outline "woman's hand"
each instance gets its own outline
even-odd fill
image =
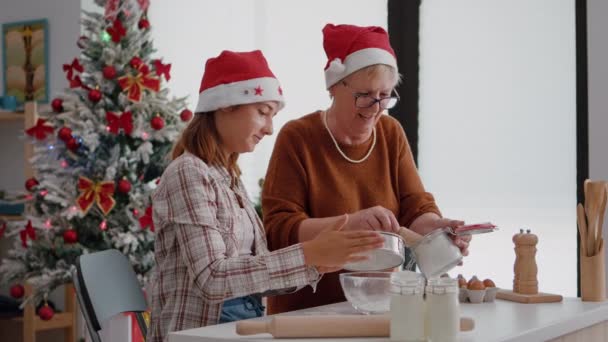
[[[342,231],[349,220],[349,215],[344,215],[341,219],[318,234],[316,238],[302,243],[304,252],[305,264],[316,267],[320,273],[325,273],[340,270],[347,263],[362,261],[369,257],[360,254],[381,247],[384,240],[378,233],[371,231]]]
[[[349,215],[349,219],[344,229],[345,230],[366,230],[385,231],[397,233],[399,230],[400,226],[393,213],[389,210],[381,206],[373,207],[361,210]]]
[[[410,226],[411,229],[422,235],[425,235],[437,229],[451,227],[449,228],[455,229],[460,226],[464,225],[464,221],[451,219],[447,218],[443,218],[434,213],[425,213],[417,218]],[[454,243],[460,249],[462,256],[466,256],[470,253],[468,249],[472,236],[470,235],[459,235],[461,236],[450,235]]]

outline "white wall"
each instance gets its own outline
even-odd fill
[[[590,178],[608,180],[608,99],[606,95],[608,91],[608,44],[606,38],[606,33],[608,29],[608,25],[605,19],[608,12],[608,2],[601,0],[587,0],[588,46],[588,72],[589,116],[589,156]],[[604,236],[608,236],[608,224],[604,223]],[[608,252],[605,258],[608,262]],[[608,270],[607,273],[606,271],[608,285]]]
[[[540,291],[576,296],[576,104],[575,23],[574,0],[424,0],[421,7],[420,98],[420,123],[419,168],[426,186],[434,193],[445,216],[473,222],[492,221],[502,229],[492,234],[475,236],[465,265],[453,272],[493,279],[500,287],[512,287],[514,254],[511,238],[522,227],[530,228],[539,238],[537,258]]]
[[[62,64],[69,62],[80,52],[75,43],[80,35],[80,0],[55,0],[51,1],[31,0],[3,0],[0,4],[0,24],[20,21],[47,18],[50,32],[49,39],[49,95],[52,100],[54,94],[63,90],[68,84],[62,70]],[[3,122],[0,126],[0,157],[3,162],[0,165],[0,189],[21,190],[24,184],[23,169],[24,162],[22,141],[18,139],[23,133],[23,122]],[[2,81],[0,83],[0,94],[4,93]],[[0,69],[0,80],[4,77]],[[0,56],[1,54],[2,44],[0,44]]]
[[[168,83],[173,95],[180,96],[189,95],[190,109],[195,107],[198,96],[198,91],[206,59],[218,55],[222,49],[247,50],[262,49],[273,71],[282,84],[287,103],[285,109],[279,113],[274,121],[274,136],[265,138],[252,153],[240,156],[240,165],[243,171],[243,180],[251,198],[256,199],[259,195],[258,179],[264,177],[276,135],[285,122],[320,109],[325,109],[329,104],[329,98],[324,87],[323,70],[326,60],[322,45],[321,30],[326,23],[347,23],[387,27],[387,1],[347,0],[335,0],[331,1],[313,0],[301,2],[274,0],[226,0],[221,2],[189,0],[178,0],[173,2],[163,1],[152,2],[149,12],[153,33],[154,45],[165,62],[172,62],[172,80]]]

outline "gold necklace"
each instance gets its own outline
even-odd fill
[[[376,130],[374,126],[373,128],[373,139],[372,144],[369,150],[366,155],[362,158],[358,160],[355,160],[348,157],[341,149],[337,141],[334,137],[331,131],[328,126],[327,121],[327,111],[323,111],[323,120],[325,127],[329,134],[334,144],[338,151],[342,156],[344,158],[348,161],[355,164],[360,163],[361,163],[367,159],[371,154],[375,146],[376,142]]]

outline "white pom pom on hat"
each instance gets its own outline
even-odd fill
[[[198,102],[195,112],[208,112],[236,105],[272,101],[277,101],[281,110],[285,104],[282,89],[277,79],[270,69],[265,58],[260,50],[256,50],[248,52],[237,52],[224,50],[218,56],[207,60],[201,83]]]
[[[327,24],[323,29],[323,35],[324,39],[323,44],[328,60],[325,69],[326,88],[328,89],[342,79],[356,71],[371,65],[380,64],[384,64],[393,67],[397,70],[397,63],[395,54],[390,44],[389,38],[387,33],[383,28],[374,26],[364,27],[352,25],[341,25]]]

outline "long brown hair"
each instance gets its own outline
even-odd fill
[[[173,160],[181,156],[184,152],[188,152],[196,156],[209,165],[224,166],[232,177],[233,182],[242,174],[237,163],[239,153],[232,153],[227,158],[221,149],[221,143],[215,120],[215,112],[204,112],[202,113],[196,113],[194,117],[182,133],[179,139],[173,148],[172,155]]]

